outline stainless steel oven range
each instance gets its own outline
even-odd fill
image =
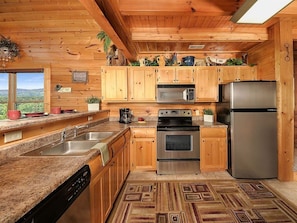
[[[200,172],[200,141],[199,126],[192,123],[192,111],[189,109],[160,109],[158,113],[157,136],[157,174],[181,174],[194,173],[196,174]]]

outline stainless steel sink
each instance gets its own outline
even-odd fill
[[[49,145],[26,153],[21,155],[26,156],[80,156],[85,155],[89,153],[92,147],[98,143],[98,141],[67,141],[62,143],[61,143],[54,146]]]
[[[110,131],[108,132],[88,132],[76,137],[76,138],[72,139],[75,140],[95,140],[99,141],[107,138],[115,134],[115,132]]]

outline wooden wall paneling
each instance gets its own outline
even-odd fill
[[[248,63],[251,64],[257,64],[257,79],[260,80],[275,80],[275,65],[274,67],[275,56],[274,51],[275,53],[274,46],[275,44],[273,40],[269,40],[253,48],[248,51]]]
[[[0,20],[1,34],[10,38],[15,42],[19,44],[21,51],[21,58],[16,58],[16,62],[8,63],[5,69],[14,68],[50,68],[50,79],[46,78],[46,89],[47,93],[46,98],[45,111],[50,111],[50,107],[55,106],[60,106],[64,109],[76,109],[79,111],[87,111],[87,105],[84,100],[92,94],[101,97],[101,87],[100,66],[106,65],[106,56],[103,50],[103,44],[96,36],[101,29],[94,19],[80,2],[75,0],[64,2],[53,0],[49,0],[46,5],[42,2],[18,2],[18,4],[6,2],[5,7],[6,13],[0,14]],[[71,72],[76,70],[81,71],[88,71],[89,79],[88,83],[72,83],[72,76]],[[72,87],[72,93],[57,93],[54,88],[58,83],[65,87]],[[15,11],[19,12],[18,16],[15,15]],[[11,6],[13,10],[8,10]]]
[[[199,109],[199,116],[197,117],[202,119],[203,113],[202,113],[204,108],[212,108],[214,112],[216,111],[216,107],[215,103],[199,103],[187,105],[187,104],[182,105],[182,104],[178,105],[170,104],[145,103],[112,103],[108,104],[106,103],[102,103],[101,105],[103,110],[105,109],[109,109],[110,111],[110,117],[117,120],[119,117],[119,109],[122,108],[130,108],[132,111],[135,118],[139,117],[143,117],[145,120],[149,120],[154,119],[155,121],[158,114],[158,110],[161,109],[192,109],[194,117],[195,115],[196,117],[195,111]]]

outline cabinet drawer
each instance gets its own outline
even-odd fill
[[[111,147],[113,154],[113,156],[122,149],[123,149],[124,146],[126,142],[126,140],[124,136],[121,136],[121,137],[117,139],[117,141],[112,144]]]
[[[226,137],[227,131],[226,133],[226,128],[200,128],[200,134],[201,138],[203,138],[207,137],[211,138]]]
[[[155,138],[156,134],[156,132],[155,128],[133,128],[132,131],[132,137],[135,138]]]

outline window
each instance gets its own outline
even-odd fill
[[[44,112],[44,75],[43,71],[26,71],[16,72],[0,73],[0,119],[7,119],[7,110],[14,109],[20,110],[22,114],[26,113],[35,112]]]

